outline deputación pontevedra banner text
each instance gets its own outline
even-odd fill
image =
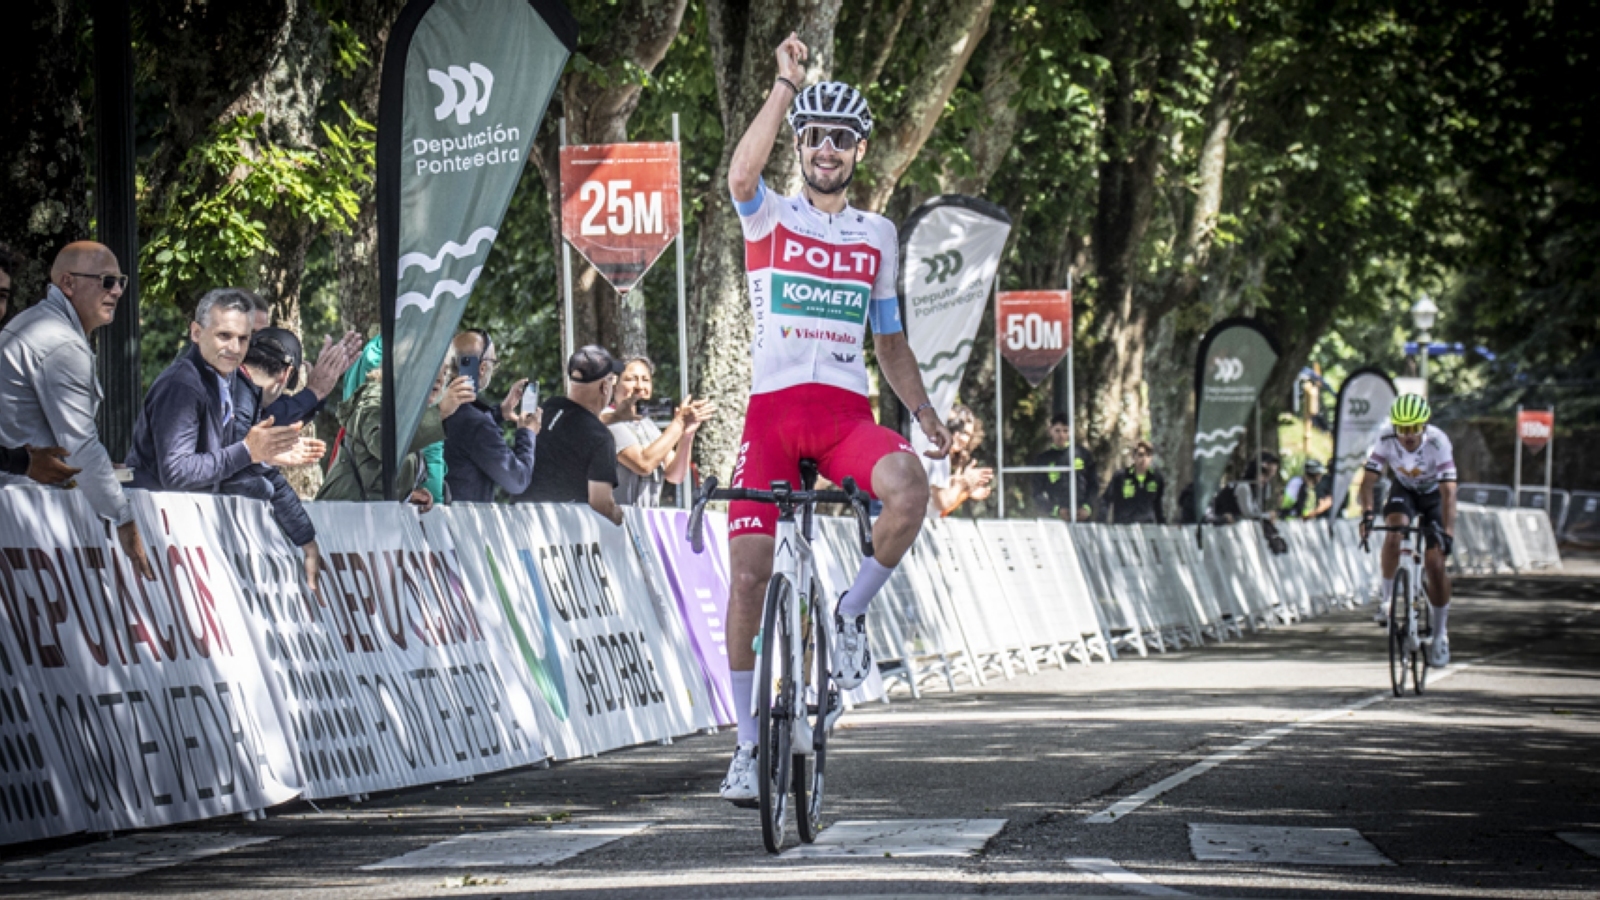
[[[1254,319],[1232,318],[1214,325],[1201,340],[1195,369],[1196,425],[1194,446],[1195,482],[1194,494],[1197,519],[1203,516],[1217,490],[1232,453],[1244,437],[1254,406],[1279,357],[1275,342]]]
[[[1376,368],[1362,368],[1348,376],[1341,385],[1337,396],[1332,477],[1333,517],[1338,517],[1345,507],[1350,486],[1357,472],[1363,468],[1367,455],[1388,419],[1389,410],[1397,394],[1395,387],[1387,374]]]

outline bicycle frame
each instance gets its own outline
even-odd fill
[[[1424,539],[1425,528],[1409,524],[1401,526],[1368,526],[1368,532],[1396,533],[1400,536],[1398,577],[1404,570],[1405,578],[1403,656],[1400,663],[1399,676],[1395,676],[1394,638],[1391,636],[1391,680],[1396,696],[1400,696],[1403,690],[1406,669],[1410,669],[1415,693],[1422,694],[1429,665],[1419,630],[1419,602],[1428,602],[1423,588],[1427,543]],[[1392,618],[1397,610],[1390,609],[1390,632],[1396,625]],[[1368,537],[1362,537],[1362,548],[1368,550]],[[1380,598],[1381,603],[1389,603],[1391,598]],[[1430,530],[1439,530],[1435,524]]]
[[[804,636],[803,622],[808,616],[813,629],[822,629],[828,647],[835,646],[833,630],[827,616],[821,614],[818,599],[810,594],[814,583],[815,562],[810,539],[811,507],[808,503],[805,507],[805,528],[796,523],[793,509],[781,513],[775,537],[772,574],[774,578],[785,577],[794,587],[794,595],[799,602],[790,604],[787,611],[789,634]],[[804,689],[811,681],[807,678],[805,652],[807,643],[803,638],[790,642],[791,652],[783,667],[787,678],[796,686],[800,702],[805,703]],[[813,733],[802,710],[792,710],[791,715],[791,750],[794,754],[808,756],[813,753]],[[759,691],[772,689],[769,685],[753,684],[749,703],[751,716],[759,715]],[[765,605],[772,595],[768,593],[762,612],[762,622],[766,619]],[[761,635],[764,650],[767,635]]]

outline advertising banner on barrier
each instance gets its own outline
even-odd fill
[[[1000,291],[996,304],[996,333],[1000,342],[1002,354],[1035,389],[1065,356],[1072,339],[1072,298],[1069,290]]]
[[[397,448],[409,445],[464,308],[488,258],[558,79],[577,42],[577,24],[558,0],[410,0],[390,30],[382,69],[376,149],[376,190],[382,336],[384,349],[384,414],[386,490],[398,464]]]
[[[83,830],[120,831],[252,811],[292,799],[302,790],[289,740],[271,701],[223,554],[195,508],[210,498],[133,492],[130,497],[159,580],[149,583],[137,577],[77,493],[6,488],[0,526],[0,667],[6,674],[0,729],[12,754],[0,769],[5,843]]]
[[[501,511],[510,543],[506,551],[516,569],[524,589],[508,593],[518,643],[525,659],[538,658],[549,683],[549,693],[540,692],[557,724],[550,739],[557,758],[570,758],[672,737],[693,730],[689,707],[710,702],[703,685],[679,684],[678,663],[669,651],[627,532],[578,504],[518,504]]]
[[[287,698],[297,706],[295,732],[311,777],[311,797],[341,796],[456,779],[537,762],[546,757],[532,710],[531,689],[523,679],[503,673],[493,650],[504,624],[494,608],[468,593],[454,547],[430,546],[409,506],[371,503],[313,503],[306,506],[317,529],[324,562],[318,593],[304,599],[308,613],[273,622],[275,640],[287,645],[271,659]],[[255,519],[254,541],[267,540]]]
[[[926,201],[900,227],[901,243],[900,293],[906,336],[919,364],[930,401],[942,420],[951,413],[1011,228],[1011,221],[1005,210],[989,202],[960,195],[945,195]],[[921,431],[913,428],[914,443]]]
[[[565,146],[560,149],[560,182],[563,237],[620,293],[627,294],[680,233],[679,210],[679,145],[668,142]]]
[[[726,638],[726,625],[729,584],[727,556],[726,516],[708,512],[704,517],[705,553],[696,554],[686,540],[688,512],[659,509],[643,510],[643,517],[664,570],[664,575],[687,633],[701,676],[710,688],[716,723],[723,725],[734,724],[734,703],[728,669]]]
[[[1259,396],[1278,359],[1277,345],[1254,319],[1236,318],[1217,323],[1203,337],[1197,354],[1195,376],[1196,426],[1194,446],[1196,519],[1201,521],[1219,487],[1231,454],[1243,438]]]
[[[1366,459],[1380,432],[1389,421],[1389,410],[1397,395],[1395,386],[1386,373],[1376,368],[1362,368],[1349,375],[1341,385],[1337,396],[1334,441],[1334,457],[1331,470],[1333,507],[1332,518],[1339,518],[1348,503],[1349,491],[1357,473],[1364,467]]]

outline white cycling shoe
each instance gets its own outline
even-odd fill
[[[858,687],[868,677],[872,664],[866,629],[866,618],[865,613],[849,621],[836,612],[835,621],[837,644],[834,655],[833,680],[841,689],[848,690]]]
[[[1438,636],[1430,639],[1427,650],[1429,667],[1439,668],[1448,666],[1450,662],[1450,650],[1447,636]]]
[[[720,797],[738,806],[745,807],[753,807],[759,803],[758,782],[757,745],[754,741],[738,744],[727,775],[720,786]]]
[[[1387,606],[1384,602],[1380,601],[1378,604],[1373,616],[1373,620],[1379,627],[1386,627],[1388,623]]]

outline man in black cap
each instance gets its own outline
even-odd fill
[[[612,493],[617,485],[614,437],[598,416],[610,401],[623,366],[603,347],[589,344],[575,352],[568,360],[569,387],[566,396],[553,396],[541,406],[542,426],[535,450],[533,474],[527,489],[515,497],[513,502],[587,502],[591,508],[620,526],[624,516]]]

